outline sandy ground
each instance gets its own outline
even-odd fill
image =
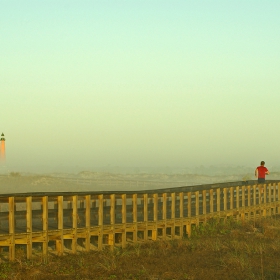
[[[28,174],[12,173],[4,175],[0,175],[0,194],[15,193],[40,192],[65,192],[88,191],[115,191],[144,190],[184,186],[188,186],[214,183],[229,182],[254,179],[254,177],[248,174],[224,175],[215,176],[191,174],[119,174],[113,173],[91,172],[84,171],[77,174],[56,173],[50,174]],[[273,180],[280,179],[280,173],[276,172],[270,175],[268,179]]]

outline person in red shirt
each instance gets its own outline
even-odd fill
[[[269,174],[270,174],[270,173],[266,167],[265,166],[264,167],[265,163],[264,161],[261,161],[261,165],[257,167],[255,171],[255,175],[258,179],[258,183],[265,183],[265,176]]]

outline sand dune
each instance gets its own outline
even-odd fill
[[[42,174],[28,174],[12,173],[0,176],[0,194],[11,193],[42,192],[64,192],[87,191],[119,191],[153,189],[195,185],[244,180],[251,180],[255,178],[249,174],[227,175],[221,175],[217,176],[190,174],[164,174],[160,173],[150,174],[146,173],[140,174],[120,174],[100,172],[94,172],[84,171],[77,174],[62,173]],[[266,179],[280,179],[280,172],[274,172]]]

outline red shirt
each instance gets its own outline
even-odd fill
[[[263,166],[259,166],[258,168],[257,166],[258,174],[258,178],[265,178],[266,172],[269,170],[267,168]]]

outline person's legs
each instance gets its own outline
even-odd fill
[[[258,178],[258,183],[264,184],[265,182],[265,178]]]

